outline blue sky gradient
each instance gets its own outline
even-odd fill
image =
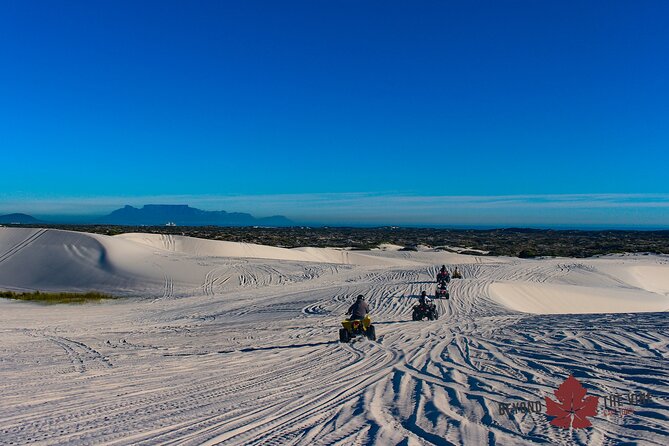
[[[0,146],[4,168],[0,180],[0,212],[23,211],[35,214],[100,214],[125,204],[180,203],[265,215],[277,213],[308,222],[413,224],[646,225],[669,227],[667,166],[669,162],[669,3],[663,1],[465,2],[431,1],[250,1],[219,2],[133,1],[74,2],[6,1],[0,3]],[[418,209],[415,202],[431,203]]]

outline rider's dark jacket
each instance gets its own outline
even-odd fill
[[[364,319],[369,312],[369,307],[367,303],[363,300],[358,300],[348,309],[347,314],[351,315],[351,320]]]

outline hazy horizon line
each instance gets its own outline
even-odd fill
[[[62,221],[66,219],[94,219],[126,205],[138,207],[149,204],[185,204],[198,209],[249,213],[258,218],[279,215],[285,216],[299,225],[344,226],[468,227],[510,227],[565,228],[603,227],[620,228],[625,227],[662,228],[669,227],[669,193],[612,193],[556,194],[476,195],[415,195],[387,192],[370,193],[360,192],[334,193],[239,195],[173,195],[51,197],[17,196],[0,196],[0,214],[23,213],[41,218],[52,217]]]

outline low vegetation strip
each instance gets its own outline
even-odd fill
[[[0,291],[0,298],[4,298],[17,300],[30,301],[48,304],[80,304],[92,302],[98,302],[105,300],[114,299],[114,296],[104,294],[97,292],[75,293],[67,293],[63,292],[55,293],[42,292],[38,291],[25,293],[18,293],[10,291]]]
[[[449,229],[388,227],[364,228],[331,227],[327,228],[295,227],[282,228],[246,227],[130,226],[98,225],[25,225],[21,227],[44,227],[110,235],[138,232],[189,236],[198,238],[257,244],[289,248],[300,247],[328,247],[362,249],[372,249],[386,243],[402,246],[409,250],[418,245],[433,247],[457,247],[466,248],[463,254],[482,255],[481,250],[491,256],[508,256],[526,258],[542,256],[573,257],[581,258],[618,253],[642,253],[669,254],[669,231],[597,230],[564,230],[509,228],[505,229]]]

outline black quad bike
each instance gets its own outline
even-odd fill
[[[435,298],[440,299],[448,299],[450,298],[450,294],[448,290],[448,288],[445,283],[441,282],[443,283],[438,284],[435,291]]]
[[[443,283],[441,282],[448,283],[451,281],[451,277],[449,273],[448,272],[444,273],[439,272],[436,277],[437,284],[438,283]]]
[[[434,320],[438,319],[438,312],[435,304],[427,302],[425,303],[419,303],[413,307],[412,319],[415,321],[421,321],[426,318],[429,320]]]

